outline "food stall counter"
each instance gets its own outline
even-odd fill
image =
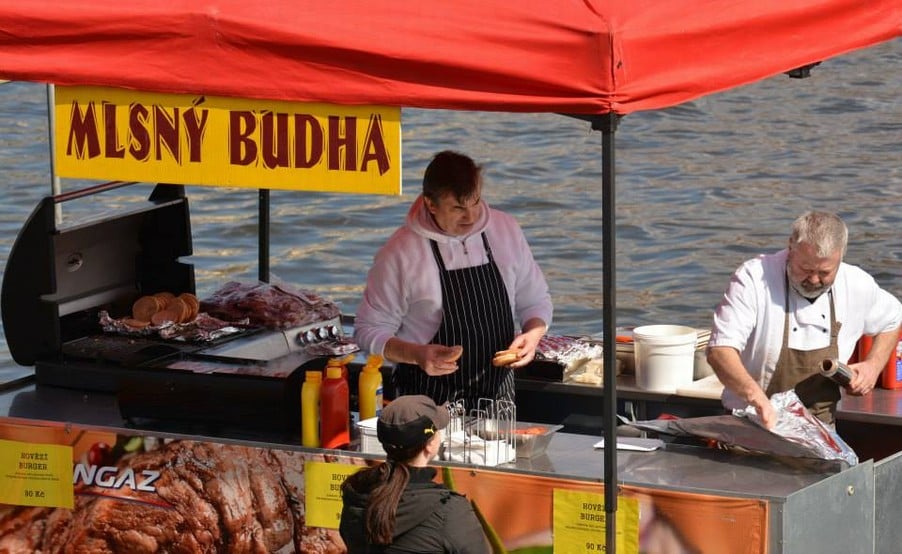
[[[617,460],[623,483],[637,485],[652,485],[675,489],[682,488],[699,492],[776,497],[785,496],[839,471],[834,462],[806,464],[804,469],[794,468],[766,457],[734,455],[724,451],[677,444],[665,444],[661,448],[647,452],[622,450]],[[158,433],[206,439],[240,441],[280,447],[300,447],[300,440],[277,429],[213,426],[205,423],[146,420],[130,423],[121,417],[115,394],[111,394],[29,384],[0,393],[0,418],[20,421],[58,423],[89,426],[125,432]],[[599,440],[597,436],[557,432],[543,453],[533,458],[517,458],[515,462],[494,467],[507,471],[541,474],[600,481],[603,470],[602,449],[594,447]],[[731,465],[728,473],[723,472],[724,464]]]
[[[681,527],[698,544],[706,544],[698,524],[685,522],[674,512],[698,511],[695,516],[707,526],[720,525],[723,538],[736,533],[720,514],[725,507],[741,505],[761,536],[760,552],[790,552],[801,544],[841,544],[866,548],[874,542],[874,464],[868,461],[849,468],[839,462],[808,460],[789,463],[771,458],[683,444],[665,443],[658,449],[641,452],[625,450],[618,451],[618,473],[623,495],[638,502],[651,503],[664,520]],[[156,436],[170,440],[277,452],[281,455],[315,456],[319,460],[364,464],[374,456],[357,452],[300,448],[297,438],[287,436],[283,430],[249,429],[193,423],[126,421],[122,418],[115,394],[27,384],[0,391],[0,423],[13,425],[46,425],[130,436]],[[558,432],[541,455],[490,468],[450,462],[436,464],[457,470],[454,478],[463,491],[493,514],[492,498],[519,494],[538,495],[552,503],[556,491],[566,487],[597,493],[603,491],[603,455],[596,436]],[[520,488],[519,482],[530,492],[511,492]],[[820,529],[819,535],[799,530]],[[505,495],[498,494],[498,487],[505,489]]]

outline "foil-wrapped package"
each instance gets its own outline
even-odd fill
[[[733,410],[732,414],[670,420],[654,420],[633,422],[628,425],[644,430],[679,436],[693,436],[715,440],[724,445],[741,447],[752,452],[777,456],[843,461],[850,466],[858,465],[858,457],[833,429],[812,415],[798,398],[794,389],[771,396],[771,402],[777,413],[778,418],[774,428],[769,430],[764,427],[754,407]]]
[[[340,310],[337,304],[313,291],[296,287],[287,283],[274,283],[230,281],[221,287],[209,297],[200,301],[200,309],[215,317],[229,321],[235,321],[248,318],[252,325],[272,329],[287,329],[330,320],[340,316]]]
[[[603,366],[603,351],[601,345],[585,341],[577,338],[547,335],[541,339],[537,348],[537,359],[554,361],[564,367],[562,382],[596,385],[601,385],[603,380],[602,370]]]
[[[773,394],[770,399],[778,416],[776,424],[770,432],[805,448],[817,457],[824,459],[841,459],[853,466],[858,463],[857,455],[839,436],[834,429],[814,416],[800,401],[794,390]],[[764,427],[754,407],[748,406],[741,410],[733,410],[734,415],[748,418],[762,428]]]

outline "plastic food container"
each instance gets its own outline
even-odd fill
[[[376,425],[379,417],[373,417],[361,421],[356,424],[360,434],[360,451],[364,453],[384,455],[386,454],[380,442],[378,441]]]
[[[692,383],[698,334],[695,328],[678,325],[650,325],[635,328],[632,333],[635,341],[636,375],[637,384],[641,389],[673,393],[679,388]]]

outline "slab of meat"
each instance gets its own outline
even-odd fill
[[[152,474],[160,476],[152,483],[156,492],[136,491],[129,487],[116,489],[115,498],[103,495],[108,492],[93,486],[78,486],[74,510],[24,507],[3,507],[0,511],[0,554],[40,553],[269,553],[314,552],[326,554],[340,554],[346,551],[337,531],[308,528],[304,525],[303,462],[311,457],[294,456],[289,452],[233,445],[188,441],[172,441],[153,451],[125,455],[116,463],[120,471],[128,467],[137,476]]]
[[[201,310],[221,319],[235,321],[246,318],[254,325],[272,329],[286,329],[328,320],[339,316],[340,311],[337,305],[311,291],[297,289],[289,286],[258,282],[252,283],[232,282],[227,283],[208,298],[201,301]]]

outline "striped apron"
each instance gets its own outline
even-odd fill
[[[428,375],[414,364],[399,364],[393,374],[398,394],[424,394],[431,397],[436,403],[463,401],[467,412],[477,408],[479,398],[514,401],[514,377],[512,369],[494,367],[491,362],[495,352],[509,348],[515,332],[510,302],[504,282],[492,254],[486,235],[482,232],[482,238],[489,261],[483,265],[453,270],[447,270],[436,241],[430,241],[435,260],[439,268],[442,296],[442,321],[431,342],[448,346],[463,345],[463,355],[458,361],[459,369],[451,374],[437,377]]]

